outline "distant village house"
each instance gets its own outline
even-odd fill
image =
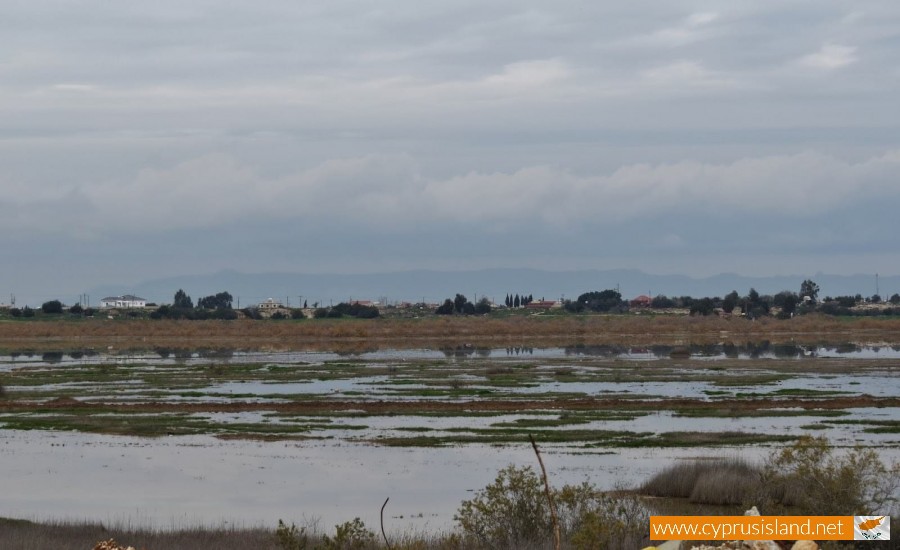
[[[258,309],[263,310],[276,310],[284,308],[284,306],[282,303],[271,298],[269,298],[263,302],[258,305]]]
[[[634,308],[647,308],[651,307],[652,302],[652,298],[647,295],[640,295],[630,301],[630,306]]]
[[[146,307],[146,299],[132,295],[124,295],[120,296],[106,297],[100,300],[100,308],[142,308]]]

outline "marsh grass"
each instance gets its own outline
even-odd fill
[[[756,494],[762,470],[746,461],[738,458],[702,460],[676,463],[656,474],[641,486],[640,493],[651,496],[686,499],[690,502],[698,504],[735,505],[747,504],[748,495]]]

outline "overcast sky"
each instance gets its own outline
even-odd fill
[[[467,269],[488,267],[637,268],[653,273],[716,274],[900,273],[900,4],[894,0],[571,1],[265,0],[116,2],[91,0],[0,0],[0,254],[0,303],[11,293],[41,297],[70,296],[105,283],[133,283],[157,277],[218,271],[379,272],[416,268]]]

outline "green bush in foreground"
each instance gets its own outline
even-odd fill
[[[276,533],[276,538],[279,548],[283,550],[363,550],[376,547],[377,539],[375,533],[368,529],[358,517],[353,520],[335,526],[335,532],[334,536],[323,535],[318,543],[310,544],[310,539],[305,527],[298,528],[294,523],[289,527],[280,519]]]
[[[886,512],[897,506],[900,484],[900,465],[886,466],[879,458],[876,452],[870,449],[857,448],[838,456],[826,439],[806,437],[774,454],[765,464],[762,471],[759,504],[769,515],[787,512],[799,514],[834,515],[867,515]]]
[[[478,492],[475,497],[462,503],[455,517],[465,535],[475,547],[494,548],[547,548],[553,537],[553,528],[549,507],[540,477],[529,467],[508,466],[499,472],[494,482]],[[600,492],[592,485],[585,483],[576,486],[566,485],[551,492],[556,507],[562,538],[567,547],[578,549],[596,549],[639,548],[646,535],[650,514],[634,496],[611,496]]]

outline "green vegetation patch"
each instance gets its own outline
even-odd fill
[[[495,428],[468,429],[464,428],[453,428],[446,430],[450,435],[398,437],[381,437],[367,440],[378,445],[404,447],[435,447],[468,444],[519,444],[528,441],[528,436],[532,435],[538,443],[590,443],[598,445],[616,446],[621,441],[637,437],[643,437],[651,435],[628,431],[596,430],[546,430]]]
[[[651,437],[637,439],[625,442],[619,446],[626,447],[705,447],[751,445],[767,443],[778,443],[798,440],[799,436],[763,434],[730,431],[722,432],[699,432],[677,431],[657,434]]]
[[[741,398],[776,397],[827,397],[839,395],[852,395],[856,393],[840,390],[822,390],[799,388],[784,388],[767,393],[743,393],[739,392],[735,394],[736,397]]]
[[[861,431],[865,433],[876,434],[900,434],[900,420],[868,420],[846,419],[844,420],[827,421],[831,424],[844,425],[852,425],[869,426]]]
[[[739,386],[743,387],[776,384],[792,378],[790,375],[782,374],[772,374],[770,375],[750,375],[718,376],[710,382],[714,385],[720,387],[730,387]]]
[[[849,415],[849,412],[841,410],[827,410],[821,409],[799,410],[761,409],[754,409],[705,408],[701,409],[682,409],[673,413],[673,416],[679,417],[698,418],[742,418],[771,417],[799,417],[803,416],[816,417],[837,417]]]

